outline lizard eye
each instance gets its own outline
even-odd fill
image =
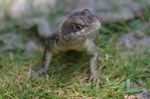
[[[75,31],[83,29],[82,28],[82,26],[77,24],[73,24],[73,28]]]

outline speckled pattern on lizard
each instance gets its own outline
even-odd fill
[[[33,76],[40,76],[46,73],[51,65],[50,65],[52,57],[55,53],[61,52],[65,52],[71,50],[80,51],[84,51],[91,55],[90,64],[90,72],[91,74],[89,80],[91,82],[101,83],[100,82],[101,75],[99,73],[98,66],[98,62],[99,56],[96,44],[95,45],[94,40],[97,34],[97,31],[100,29],[101,25],[100,21],[95,17],[89,9],[84,9],[80,11],[78,11],[73,13],[69,16],[62,22],[57,30],[51,36],[44,38],[45,49],[44,52],[42,65],[36,70],[34,70]]]

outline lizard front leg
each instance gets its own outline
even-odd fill
[[[93,40],[89,39],[87,39],[86,44],[87,51],[91,56],[92,54],[90,62],[90,70],[91,74],[90,77],[89,82],[101,83],[100,79],[100,75],[98,69],[98,63],[99,57],[98,53],[97,48]]]
[[[52,57],[52,53],[47,49],[45,49],[42,62],[41,66],[38,68],[32,73],[30,78],[32,79],[30,80],[34,80],[37,76],[41,76],[45,74],[48,70],[49,66],[51,62]]]

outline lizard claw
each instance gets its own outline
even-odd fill
[[[47,70],[43,68],[40,68],[34,71],[33,69],[30,73],[29,76],[29,77],[31,80],[35,80],[36,78],[45,74]]]
[[[95,74],[91,75],[88,82],[91,82],[97,84],[102,84],[102,82],[99,76],[97,75],[93,75]]]

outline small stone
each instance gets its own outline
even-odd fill
[[[126,95],[125,95],[124,99],[139,99],[139,98],[133,95],[128,95],[130,96]]]

